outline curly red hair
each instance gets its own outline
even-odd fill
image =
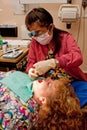
[[[38,130],[80,130],[78,129],[83,130],[81,129],[82,123],[82,113],[80,108],[80,104],[79,100],[75,94],[73,88],[71,87],[66,79],[58,79],[60,80],[55,80],[52,82],[52,86],[55,87],[55,93],[52,93],[50,97],[49,95],[47,98],[47,104],[45,105],[41,105],[39,109],[38,121],[36,125],[33,129]]]

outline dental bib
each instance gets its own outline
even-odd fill
[[[7,86],[9,88],[18,96],[25,102],[27,102],[33,95],[33,91],[32,87],[33,81],[36,79],[33,79],[33,80],[29,78],[29,76],[25,73],[18,71],[16,71],[14,72],[8,76],[2,79],[1,82]]]

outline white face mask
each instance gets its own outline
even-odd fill
[[[36,37],[33,37],[34,39],[42,45],[44,45],[49,44],[49,43],[52,39],[53,35],[52,34],[50,35],[49,36],[48,32],[45,33],[40,35]]]

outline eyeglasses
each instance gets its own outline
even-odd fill
[[[34,37],[38,36],[42,34],[44,34],[40,31],[32,31],[28,33],[28,36],[31,37],[33,36]]]

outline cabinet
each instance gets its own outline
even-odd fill
[[[33,4],[46,3],[67,3],[67,0],[45,0],[47,1],[43,0],[19,0],[20,4]]]
[[[0,32],[3,37],[17,37],[18,35],[18,28],[17,27],[12,25],[13,26],[9,25],[6,25],[2,24],[4,25],[0,25]]]
[[[3,57],[2,51],[0,54],[0,71],[5,70],[5,71],[14,70],[18,70],[25,71],[25,69],[27,62],[27,56],[29,49],[30,48],[20,48],[20,50],[23,50],[23,53],[18,57],[14,59],[4,58]]]

